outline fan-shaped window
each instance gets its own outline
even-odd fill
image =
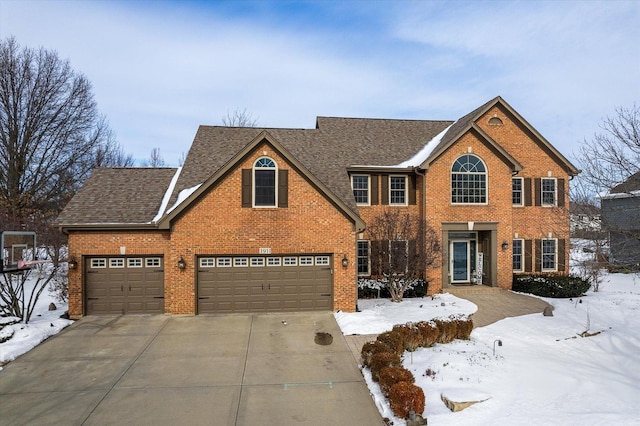
[[[496,116],[489,118],[488,123],[490,125],[494,125],[496,126],[503,125],[503,121],[498,117]]]
[[[476,155],[466,154],[457,159],[452,166],[451,179],[452,190],[451,195],[451,202],[457,204],[483,204],[487,202],[487,176],[485,164]]]
[[[263,157],[258,159],[254,165],[254,206],[259,207],[276,207],[277,194],[276,193],[277,188],[276,175],[277,177],[276,168],[277,170],[276,164],[271,158]]]

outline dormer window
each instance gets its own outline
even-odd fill
[[[277,171],[276,163],[270,158],[266,157],[262,157],[255,162],[253,170],[254,178],[254,199],[253,203],[254,207],[276,207],[277,193],[276,169]]]

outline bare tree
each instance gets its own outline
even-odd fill
[[[233,127],[258,127],[258,119],[253,118],[252,114],[245,109],[237,109],[231,114],[228,110],[226,116],[222,117],[222,122],[224,126]]]
[[[125,153],[121,145],[116,140],[111,130],[107,130],[104,142],[95,147],[93,154],[93,168],[98,167],[131,167],[135,166],[135,161],[132,154]]]
[[[588,246],[584,249],[594,253],[577,263],[580,274],[591,283],[594,291],[598,291],[602,282],[604,268],[613,266],[608,262],[619,262],[613,255],[626,259],[625,263],[629,263],[628,259],[632,259],[640,246],[640,231],[638,226],[640,201],[637,197],[625,197],[625,193],[639,188],[638,181],[640,169],[640,107],[634,104],[631,108],[617,107],[615,116],[606,118],[601,125],[602,132],[594,135],[593,139],[584,141],[579,151],[579,161],[583,171],[574,184],[572,195],[574,200],[601,206],[603,230],[607,233],[596,233],[588,239]],[[608,195],[611,191],[615,193],[613,198]]]
[[[41,49],[20,48],[13,37],[0,42],[0,206],[12,217],[27,217],[32,212],[52,209],[58,213],[88,175],[93,164],[92,157],[109,132],[105,121],[99,116],[89,82],[83,75],[73,71],[68,61],[61,60],[55,52]]]
[[[152,149],[149,160],[143,163],[144,168],[145,167],[164,167],[166,164],[163,158],[160,153],[160,148],[156,147]]]
[[[388,209],[373,218],[367,228],[371,241],[372,278],[376,278],[386,283],[391,295],[391,300],[395,302],[402,301],[404,292],[413,284],[420,280],[425,280],[427,268],[432,267],[440,257],[440,247],[437,234],[424,220],[396,209]]]
[[[585,139],[579,150],[578,157],[582,170],[577,180],[584,182],[591,190],[592,194],[602,194],[640,170],[640,107],[634,104],[631,108],[620,107],[616,109],[616,116],[605,119],[601,125],[602,133],[596,133],[590,141]]]

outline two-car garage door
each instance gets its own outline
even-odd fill
[[[198,257],[197,287],[197,305],[198,313],[260,312],[310,311],[333,310],[332,257],[327,255],[296,255],[296,256],[204,256]]]
[[[240,312],[272,312],[333,310],[333,275],[332,257],[328,255],[255,256],[214,256],[197,257],[196,292],[196,314]],[[85,303],[87,315],[104,314],[123,314],[164,313],[164,259],[160,256],[150,257],[92,257],[86,259]]]
[[[164,313],[164,273],[162,257],[98,257],[86,259],[86,283],[85,288],[86,314],[123,314]]]

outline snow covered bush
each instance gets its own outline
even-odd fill
[[[361,299],[384,298],[392,298],[388,286],[390,281],[385,277],[383,277],[379,279],[362,278],[358,280],[358,298]],[[404,298],[424,297],[427,293],[428,289],[428,282],[419,278],[410,280],[403,295]],[[404,280],[400,283],[404,286]]]
[[[368,342],[363,345],[361,352],[361,356],[363,365],[368,367],[370,364],[372,356],[377,353],[386,352],[390,352],[391,350],[387,345],[383,343],[378,340],[374,341]]]
[[[392,331],[381,333],[377,338],[377,340],[389,347],[389,351],[394,353],[400,355],[405,351],[404,341],[402,335],[396,331]]]
[[[386,367],[398,367],[402,366],[402,362],[400,356],[394,353],[388,352],[382,352],[372,355],[369,367],[371,371],[372,377],[375,382],[379,381],[379,376],[382,369]]]
[[[530,293],[541,297],[564,298],[581,297],[590,287],[590,283],[583,278],[572,275],[540,274],[514,274],[512,290],[516,292]]]
[[[389,392],[389,402],[392,410],[396,416],[403,419],[407,419],[411,412],[416,413],[423,413],[425,405],[425,396],[422,388],[408,382],[398,382],[392,386]]]
[[[392,332],[398,333],[401,337],[403,344],[404,350],[412,352],[416,350],[421,346],[422,342],[422,337],[416,325],[412,323],[408,323],[404,325],[397,325],[393,327]]]
[[[379,379],[379,383],[381,390],[384,395],[388,397],[390,389],[394,385],[399,382],[403,382],[414,383],[415,379],[412,373],[408,370],[403,367],[384,367],[380,372]]]

